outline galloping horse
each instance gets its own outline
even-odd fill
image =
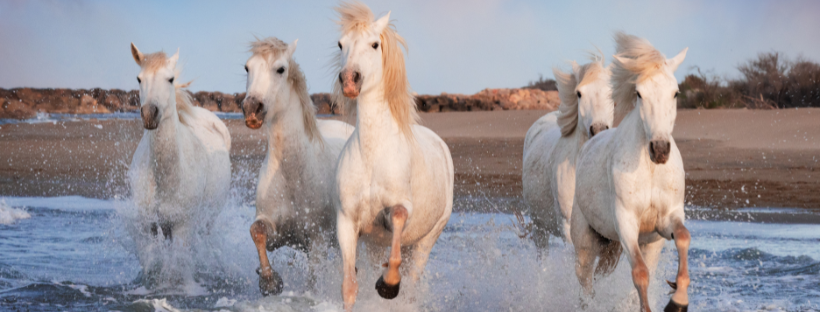
[[[246,96],[242,105],[246,125],[252,129],[259,129],[264,123],[268,136],[268,149],[266,158],[260,172],[256,200],[256,220],[249,229],[260,259],[259,282],[260,291],[265,295],[282,293],[283,282],[277,273],[272,269],[266,252],[287,245],[306,252],[313,263],[318,261],[330,241],[335,227],[335,211],[331,197],[338,155],[353,130],[352,126],[341,121],[317,120],[315,116],[315,108],[309,96],[305,78],[299,66],[291,57],[296,47],[296,40],[289,45],[276,38],[268,38],[251,43],[252,54],[244,67],[248,74]],[[310,282],[315,282],[312,263]]]
[[[386,271],[375,285],[379,295],[389,300],[398,296],[401,277],[399,267],[402,263],[402,246],[411,247],[411,278],[417,282],[425,266],[430,252],[450,217],[453,203],[454,172],[452,159],[447,145],[434,132],[417,124],[415,101],[410,91],[406,75],[403,54],[399,47],[404,41],[389,24],[389,13],[375,21],[371,10],[362,3],[342,3],[336,10],[341,16],[340,22],[342,35],[338,43],[340,50],[338,57],[339,78],[334,87],[334,94],[343,102],[342,95],[348,99],[345,105],[348,113],[356,115],[356,129],[342,151],[337,171],[337,233],[343,260],[344,275],[342,293],[346,309],[351,310],[358,292],[356,272],[357,243],[360,238],[368,244],[368,250],[391,247]]]
[[[668,282],[676,291],[664,311],[685,311],[688,306],[687,290],[689,283],[687,257],[690,235],[684,224],[684,170],[680,153],[672,136],[677,107],[678,85],[673,73],[685,58],[686,49],[668,60],[646,40],[618,32],[615,36],[617,47],[612,75],[613,97],[617,104],[615,118],[622,121],[615,130],[605,131],[594,137],[583,147],[577,163],[575,200],[573,205],[571,234],[577,257],[576,274],[588,295],[592,295],[593,268],[596,258],[600,257],[595,273],[609,274],[616,266],[623,248],[631,265],[633,283],[639,293],[642,311],[650,311],[647,293],[650,272],[655,270],[665,240],[674,239],[678,251],[679,263],[676,283]]]
[[[572,61],[572,73],[567,74],[557,69],[553,70],[556,78],[561,104],[558,111],[547,114],[534,123],[528,131],[525,139],[522,176],[524,197],[527,202],[535,228],[533,239],[540,252],[547,251],[550,234],[570,240],[570,220],[575,189],[575,166],[578,155],[582,147],[590,138],[612,126],[614,105],[611,98],[610,71],[604,64],[603,56],[594,55],[591,63],[580,66]]]
[[[229,156],[231,139],[225,124],[209,111],[192,105],[190,95],[181,88],[187,85],[175,85],[176,70],[175,66],[179,57],[178,52],[168,59],[163,52],[143,55],[132,42],[131,48],[132,56],[141,69],[137,78],[140,88],[140,112],[145,130],[133,157],[128,173],[134,200],[139,210],[140,219],[145,221],[152,234],[158,236],[160,232],[166,239],[188,244],[193,230],[207,230],[225,204],[230,190],[231,166]],[[143,269],[148,269],[143,262]]]

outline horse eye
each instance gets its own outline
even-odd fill
[[[577,91],[577,97],[580,99],[582,97],[580,91]]]
[[[137,79],[138,83],[141,83],[141,80],[138,76]]]
[[[678,98],[678,97],[680,93],[681,92],[677,91],[676,92],[674,96],[674,98]]]
[[[635,92],[637,93],[637,97],[642,99],[640,92]]]
[[[171,77],[168,81],[170,82],[168,83],[173,83],[174,81],[174,77]]]
[[[337,44],[338,44],[338,46],[340,49],[341,51],[342,47],[340,40]]]
[[[249,70],[247,66],[248,65],[244,66],[244,68],[247,74],[249,71]]]
[[[376,42],[372,44],[372,47],[375,49],[377,49],[379,45],[379,44],[380,43]]]
[[[285,69],[284,67],[280,67],[277,71],[277,73],[281,74],[284,73]]]

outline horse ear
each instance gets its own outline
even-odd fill
[[[174,68],[178,60],[179,56],[179,47],[175,54],[168,59],[168,63],[170,66],[170,67]]]
[[[144,60],[144,56],[137,48],[132,42],[131,45],[131,52],[134,59],[136,63],[137,63],[140,67],[143,60]]]
[[[389,17],[391,12],[388,12],[386,15],[380,18],[374,22],[373,27],[373,29],[377,32],[375,33],[381,34],[384,29],[388,26],[389,22]]]
[[[666,60],[666,65],[670,67],[671,71],[674,72],[684,60],[687,52],[688,51],[688,47],[683,49],[680,53],[674,57],[670,59]]]
[[[295,51],[295,50],[297,46],[298,39],[295,40],[289,44],[285,52],[285,58],[287,59],[291,58],[291,57]]]

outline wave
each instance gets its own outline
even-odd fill
[[[0,224],[5,225],[10,225],[18,220],[31,218],[31,215],[26,211],[22,209],[14,208],[8,205],[4,200],[0,200]]]

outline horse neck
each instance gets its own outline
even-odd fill
[[[581,117],[579,113],[577,117],[579,119],[576,124],[575,128],[569,138],[570,139],[577,144],[577,149],[579,152],[585,142],[586,143],[590,138],[586,130],[582,128],[581,124],[582,124],[580,119]]]
[[[361,141],[361,144],[365,146],[371,144],[377,145],[385,140],[393,140],[402,135],[401,129],[392,115],[389,106],[384,97],[384,87],[380,83],[379,86],[365,93],[360,94],[357,101],[357,113],[356,128]],[[368,151],[373,149],[364,149]]]
[[[163,182],[169,182],[177,176],[176,172],[178,171],[182,161],[180,143],[183,141],[179,139],[181,125],[179,121],[179,116],[174,104],[172,103],[171,107],[154,131],[149,131],[150,146],[154,164],[153,169],[158,180],[158,184],[163,184]]]
[[[312,146],[310,138],[307,136],[303,117],[302,106],[297,92],[291,88],[291,90],[285,94],[276,97],[274,101],[281,103],[287,103],[284,107],[274,113],[266,123],[268,124],[268,156],[279,161],[284,161],[288,159],[294,159],[305,154],[311,148],[303,148],[306,146]],[[274,107],[274,105],[269,105],[269,107]]]

